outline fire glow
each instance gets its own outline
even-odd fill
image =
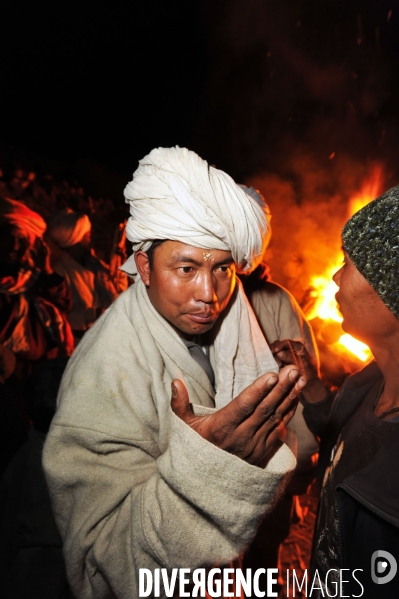
[[[336,255],[330,262],[330,264],[322,275],[313,276],[310,281],[311,292],[310,297],[315,301],[306,315],[308,320],[312,320],[318,318],[328,325],[329,323],[339,325],[343,319],[338,309],[335,297],[338,287],[332,279],[333,275],[342,267],[342,257]],[[348,204],[348,218],[378,196],[381,192],[382,184],[382,167],[376,166],[371,175],[365,182],[360,192],[351,197]],[[362,362],[368,362],[373,358],[370,349],[363,343],[355,339],[350,334],[344,334],[341,328],[341,334],[336,342],[335,340],[330,346],[332,350],[340,354],[348,352]]]

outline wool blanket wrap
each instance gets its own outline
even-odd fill
[[[85,335],[71,359],[61,385],[58,408],[44,447],[44,466],[57,522],[63,538],[68,577],[74,593],[78,599],[137,599],[140,568],[196,568],[226,563],[237,556],[253,537],[262,516],[270,510],[295,464],[295,458],[284,443],[264,469],[253,466],[207,442],[173,413],[170,407],[171,382],[175,377],[183,380],[196,413],[208,413],[214,410],[214,391],[205,372],[190,355],[184,344],[168,323],[152,308],[143,283],[136,283],[120,296]]]

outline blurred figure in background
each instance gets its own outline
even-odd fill
[[[241,276],[245,292],[255,313],[261,329],[269,345],[277,340],[290,339],[302,342],[306,348],[318,370],[319,366],[318,350],[313,332],[296,300],[287,289],[270,280],[269,266],[264,261],[249,275]],[[318,443],[315,437],[308,428],[302,415],[303,407],[299,405],[294,416],[288,425],[289,430],[295,434],[297,449],[296,453],[298,462],[297,471],[306,471],[312,467],[313,457],[318,451]],[[269,229],[268,234],[264,241],[264,253],[271,238],[271,229],[270,225],[271,215],[270,210],[263,196],[258,190],[241,185],[241,188],[263,208],[269,220]]]
[[[0,478],[7,466],[21,445],[26,441],[29,425],[29,418],[22,408],[23,404],[23,394],[21,386],[13,375],[16,368],[16,358],[12,351],[0,343]]]
[[[113,240],[113,244],[111,252],[110,265],[110,274],[114,283],[115,288],[118,295],[127,289],[130,284],[132,284],[132,279],[129,280],[125,272],[119,268],[125,263],[128,257],[126,249],[126,220],[123,222],[118,224],[115,230]]]
[[[27,442],[21,447],[8,467],[0,483],[0,595],[2,599],[74,599],[69,589],[66,577],[61,538],[55,523],[41,462],[43,445],[56,407],[56,399],[62,375],[67,364],[68,358],[59,358],[41,363],[28,378],[26,388],[26,408],[32,423]]]
[[[51,264],[49,248],[43,240],[46,224],[42,217],[22,203],[9,199],[0,199],[0,342],[15,354],[19,362],[27,362],[45,357],[70,356],[74,348],[72,333],[65,316],[71,305],[71,297],[65,278],[54,272]]]
[[[319,444],[317,439],[307,426],[303,416],[303,406],[299,404],[293,417],[287,426],[286,442],[297,458],[297,464],[294,475],[285,494],[280,500],[271,514],[262,522],[254,539],[245,554],[244,567],[269,568],[278,566],[279,556],[279,549],[284,540],[289,534],[292,519],[300,520],[303,516],[298,495],[305,493],[314,478]],[[304,344],[318,373],[319,369],[318,349],[312,330],[296,300],[285,288],[270,280],[269,266],[263,261],[250,275],[240,275],[245,292],[254,311],[261,329],[269,345],[277,340],[288,339],[297,340]],[[267,216],[269,223],[268,233],[264,240],[264,253],[272,236],[270,224],[271,216],[270,210],[262,194],[254,188],[240,185],[242,189],[260,205]],[[266,582],[263,581],[262,590],[266,590]]]
[[[72,293],[72,308],[68,315],[68,319],[74,334],[75,340],[79,340],[96,319],[117,297],[117,293],[110,276],[109,268],[103,261],[98,258],[91,247],[91,223],[87,215],[75,212],[70,209],[66,209],[55,213],[49,218],[47,236],[54,255],[54,270],[66,279]]]

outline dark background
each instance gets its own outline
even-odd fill
[[[183,0],[134,2],[31,3],[8,0],[2,2],[1,69],[2,117],[0,135],[3,151],[22,160],[34,152],[71,168],[99,193],[119,195],[140,159],[155,146],[186,145],[239,180],[245,180],[265,171],[296,179],[291,157],[301,149],[324,165],[334,151],[337,158],[345,154],[362,161],[382,159],[390,182],[398,178],[399,42],[399,2],[395,0]]]
[[[140,159],[157,146],[186,146],[239,181],[260,189],[271,207],[273,236],[266,255],[273,278],[292,292],[314,325],[320,349],[335,342],[342,332],[336,322],[332,332],[312,315],[315,300],[326,293],[316,287],[314,276],[322,277],[326,286],[342,262],[340,235],[343,224],[354,210],[350,201],[355,197],[368,202],[399,181],[399,0],[146,0],[139,2],[61,2],[49,4],[2,0],[0,50],[1,62],[0,191],[23,201],[46,217],[53,210],[67,206],[88,213],[93,225],[93,244],[100,257],[110,260],[115,229],[129,214],[122,193]],[[323,363],[338,373],[342,365],[342,355],[323,354]]]

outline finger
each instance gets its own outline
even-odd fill
[[[289,391],[286,397],[276,406],[275,412],[281,414],[285,414],[291,407],[296,401],[300,393],[301,393],[307,382],[305,377],[300,376],[293,387]]]
[[[291,404],[293,399],[298,395],[306,383],[306,380],[301,378],[299,370],[293,366],[286,366],[281,370],[278,382],[274,387],[258,405],[254,412],[247,419],[246,426],[251,427],[254,431],[260,428],[265,422],[270,420],[270,429],[280,422],[282,416]]]
[[[254,448],[252,454],[257,457],[256,462],[261,468],[265,468],[267,464],[281,446],[282,444],[281,438],[283,434],[284,426],[282,425],[275,428],[268,435],[266,439],[260,436],[255,447]]]
[[[294,415],[296,411],[299,402],[299,398],[298,395],[292,403],[290,409],[287,410],[283,417],[282,422],[282,424],[285,428]]]
[[[276,341],[271,345],[272,353],[277,363],[281,368],[281,364],[295,364],[303,372],[303,365],[301,357],[302,350],[304,350],[303,345],[299,342],[288,340],[284,340],[282,341]]]
[[[304,358],[303,354],[301,352],[297,352],[296,355],[299,369],[302,374],[304,374],[306,371],[305,365]]]
[[[292,364],[296,366],[301,372],[305,372],[305,365],[301,353],[293,351],[285,350],[281,350],[277,353],[273,355],[276,361],[280,361],[284,365],[288,365]]]
[[[300,369],[298,358],[296,353],[294,349],[293,342],[292,343],[289,339],[288,341],[288,350],[290,353],[292,357],[292,362],[290,363],[293,363]]]
[[[263,403],[268,403],[272,407],[276,407],[291,392],[301,375],[298,366],[291,364],[285,367],[280,370],[278,382],[271,393],[269,393],[268,397],[264,399]]]
[[[273,342],[270,344],[270,348],[273,354],[277,353],[280,351],[290,349],[290,341],[289,339],[285,339],[283,340],[277,340]]]
[[[290,405],[291,401],[301,390],[292,392],[300,376],[298,369],[294,367],[285,367],[281,372],[280,377],[272,372],[264,374],[255,381],[225,407],[218,411],[219,417],[232,428],[239,428],[243,435],[252,433],[260,427],[266,419],[272,415],[278,404],[287,399],[286,405]],[[305,381],[300,387],[304,387]],[[287,397],[291,391],[291,396]],[[260,411],[259,406],[263,406]],[[278,387],[277,391],[274,389]]]
[[[307,380],[305,376],[301,375],[296,384],[295,383],[295,387],[296,395],[299,395],[307,384],[308,381]]]
[[[263,422],[259,427],[252,430],[252,439],[250,455],[258,456],[262,464],[266,456],[270,460],[270,458],[281,436],[286,426],[293,416],[296,410],[298,403],[298,396],[301,390],[306,383],[305,379],[300,377],[296,382],[286,398],[277,407]],[[242,436],[249,433],[248,421],[242,425],[237,429]],[[289,377],[295,378],[296,374],[292,370],[288,372],[288,379],[292,382]]]
[[[279,436],[294,415],[298,405],[298,395],[280,405],[276,411],[263,424],[254,434],[254,443],[259,446],[273,444],[274,440]]]
[[[171,407],[174,413],[181,419],[186,422],[193,417],[193,412],[191,404],[190,405],[187,389],[184,383],[178,379],[174,379],[171,384],[172,396],[171,403]]]
[[[305,352],[306,350],[302,342],[288,339],[278,340],[270,344],[270,348],[273,354],[277,353],[281,351],[292,351],[296,354]]]
[[[270,392],[279,380],[278,375],[272,371],[263,375],[257,379],[226,406],[223,410],[225,410],[230,422],[236,426],[245,421],[248,417],[252,415],[256,408]]]

